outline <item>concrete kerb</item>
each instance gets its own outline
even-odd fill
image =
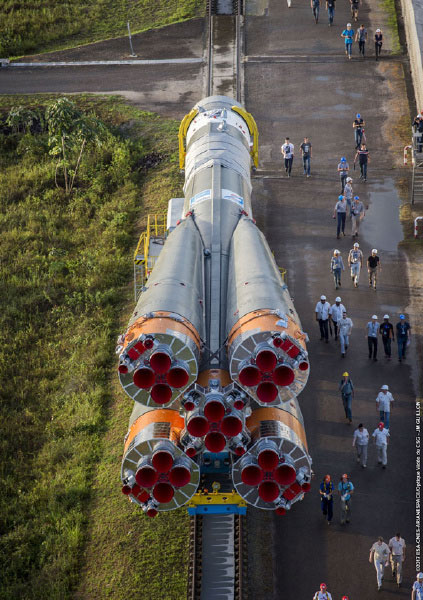
[[[174,59],[148,59],[120,60],[98,61],[67,61],[45,62],[32,62],[28,63],[22,62],[11,62],[6,59],[0,59],[0,62],[3,61],[2,66],[15,67],[21,67],[32,68],[39,67],[88,66],[99,65],[103,66],[122,65],[151,65],[174,64],[184,64],[203,63],[203,58],[176,58]]]
[[[410,60],[411,70],[413,83],[418,110],[423,110],[423,76],[422,53],[423,49],[420,45],[416,25],[416,18],[412,0],[401,0],[401,5],[407,41],[408,53]]]

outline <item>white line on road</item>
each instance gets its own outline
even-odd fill
[[[177,58],[175,59],[162,59],[128,60],[94,61],[78,61],[44,62],[32,62],[28,63],[20,62],[10,62],[6,67],[46,67],[81,66],[88,66],[99,65],[103,66],[112,65],[149,65],[172,64],[184,64],[203,63],[203,58]]]

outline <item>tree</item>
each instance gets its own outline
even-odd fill
[[[93,115],[86,115],[69,98],[61,98],[48,106],[46,110],[46,121],[48,125],[50,154],[59,157],[55,173],[55,186],[60,187],[57,181],[57,175],[59,168],[63,169],[66,194],[71,194],[83,153],[88,143],[99,147],[106,136],[106,129],[103,123]]]
[[[21,106],[13,106],[9,112],[6,120],[6,124],[12,128],[13,132],[18,133],[22,130],[25,134],[34,124],[34,122],[39,121],[41,126],[43,125],[42,121],[42,117],[38,111],[34,111],[25,107]]]

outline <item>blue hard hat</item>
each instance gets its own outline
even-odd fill
[[[356,115],[357,118],[361,118],[361,115],[359,114]]]
[[[405,319],[405,315],[401,314],[399,318],[401,319]]]
[[[355,200],[359,200],[359,196],[355,196],[354,199]]]
[[[345,157],[341,157],[340,161],[341,159],[341,162],[346,162],[346,158]]]
[[[338,198],[338,200],[343,200],[344,196],[343,195],[339,195]]]

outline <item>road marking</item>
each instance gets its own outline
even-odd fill
[[[77,61],[41,62],[33,62],[29,63],[19,62],[10,62],[6,67],[46,67],[81,66],[94,66],[123,65],[149,65],[172,64],[197,64],[203,62],[203,58],[179,58],[175,59],[165,59],[125,60],[97,61]]]

